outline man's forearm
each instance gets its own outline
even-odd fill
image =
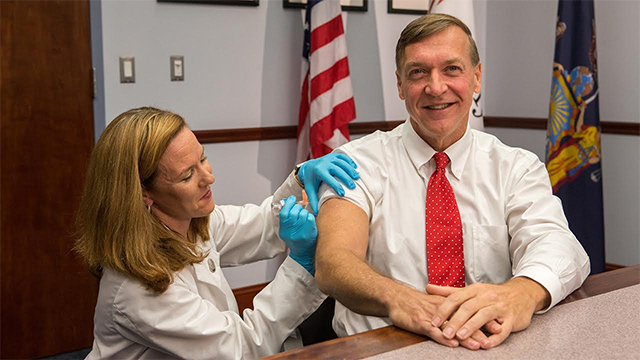
[[[379,274],[367,264],[348,251],[328,256],[319,255],[316,259],[316,281],[321,291],[334,298],[353,311],[365,315],[384,317],[389,317],[389,307],[393,300],[393,295],[397,294],[405,286],[391,279]]]

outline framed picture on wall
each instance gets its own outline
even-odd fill
[[[367,11],[367,4],[368,0],[340,0],[341,6],[343,11]],[[306,8],[307,0],[283,0],[283,8]]]
[[[388,13],[413,14],[426,14],[428,11],[430,2],[435,0],[388,0]]]
[[[259,0],[157,0],[157,2],[168,3],[184,3],[207,4],[230,5],[247,6],[259,6]]]

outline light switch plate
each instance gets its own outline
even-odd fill
[[[184,81],[184,56],[170,56],[170,77],[171,81]]]
[[[120,83],[135,83],[135,62],[134,57],[119,57],[120,71]]]

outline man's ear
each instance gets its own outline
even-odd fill
[[[405,99],[405,97],[402,88],[402,82],[399,72],[398,74],[398,70],[396,70],[395,73],[397,81],[397,87],[399,98],[404,101]]]
[[[474,74],[476,82],[474,90],[475,93],[480,93],[481,89],[482,71],[482,65],[483,64],[479,63],[476,68],[474,72]]]

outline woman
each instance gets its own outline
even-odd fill
[[[281,242],[276,232],[276,204],[288,194],[300,196],[302,190],[297,169],[274,194],[260,205],[230,206],[215,206],[210,189],[214,179],[202,146],[179,115],[154,108],[140,108],[125,112],[112,121],[101,136],[91,156],[85,188],[78,215],[79,238],[75,247],[88,263],[90,270],[101,279],[94,321],[94,345],[88,358],[234,358],[256,358],[276,353],[289,334],[322,303],[325,297],[317,288],[313,279],[316,230],[314,217],[295,203],[295,196],[289,197],[279,214]],[[249,263],[273,257],[286,250],[288,245],[291,253],[280,267],[274,280],[254,298],[254,310],[246,310],[240,317],[234,296],[220,268]],[[316,186],[307,190],[315,194],[319,181],[327,182],[339,192],[344,191],[330,173],[349,186],[355,186],[349,177],[357,178],[352,159],[330,155],[303,164],[300,170],[306,183]]]

